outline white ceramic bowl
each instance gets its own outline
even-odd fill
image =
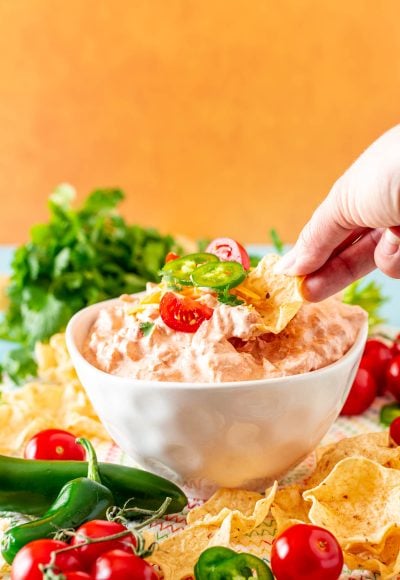
[[[113,439],[130,457],[145,468],[171,479],[199,497],[206,497],[220,486],[260,489],[298,463],[317,446],[338,415],[352,384],[367,337],[367,323],[361,330],[352,348],[338,361],[324,368],[308,373],[272,379],[210,384],[146,381],[136,380],[107,374],[87,362],[81,353],[84,341],[101,307],[114,301],[106,301],[81,310],[69,322],[66,333],[68,348],[78,375],[98,415]]]

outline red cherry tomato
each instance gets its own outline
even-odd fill
[[[394,419],[390,425],[389,432],[389,436],[391,443],[392,443],[397,446],[400,446],[400,417],[398,417]]]
[[[160,304],[160,314],[162,319],[167,326],[178,331],[192,333],[196,332],[202,323],[206,320],[210,319],[213,313],[213,309],[190,298],[183,298],[179,297],[172,292],[167,292],[162,298]]]
[[[49,564],[52,552],[67,547],[66,543],[59,541],[47,539],[36,540],[25,545],[17,554],[13,562],[11,570],[11,580],[42,580],[43,574],[39,567],[40,564]],[[82,565],[73,550],[57,555],[55,562],[58,569],[62,572],[77,571],[82,569]]]
[[[392,356],[395,356],[400,355],[400,332],[395,338],[392,344],[391,348]]]
[[[389,392],[400,402],[400,355],[396,355],[393,359],[387,369],[386,374],[386,385]]]
[[[132,534],[118,539],[106,541],[100,543],[88,544],[76,550],[76,553],[82,563],[85,570],[89,570],[97,558],[105,552],[117,549],[132,553],[132,547],[136,547],[136,540]],[[125,526],[119,523],[105,520],[91,520],[78,528],[76,534],[71,541],[71,545],[77,545],[82,542],[86,538],[94,538],[105,537],[128,530]]]
[[[242,245],[230,238],[217,238],[210,242],[206,250],[207,253],[211,253],[217,256],[222,261],[232,261],[239,262],[247,271],[250,267],[250,259],[248,253]]]
[[[177,254],[173,252],[168,252],[168,253],[165,258],[165,263],[167,263],[174,260],[178,259],[180,256]]]
[[[62,575],[65,576],[65,580],[92,580],[92,576],[85,572],[80,571],[74,572],[68,572]]]
[[[377,391],[377,384],[375,379],[371,372],[367,369],[360,367],[357,372],[355,379],[345,403],[340,414],[348,416],[361,414],[368,409],[376,397]]]
[[[314,525],[296,524],[286,530],[276,538],[272,545],[271,556],[271,566],[276,580],[337,580],[341,573],[343,565],[343,556],[341,548],[334,536],[327,530]]]
[[[140,557],[132,553],[130,554],[121,550],[113,550],[105,553],[96,560],[91,573],[94,580],[126,580],[131,578],[137,580],[158,580],[158,576],[152,566]]]
[[[379,395],[383,394],[385,389],[385,378],[386,370],[391,360],[393,355],[390,348],[380,340],[374,339],[369,339],[366,344],[360,366],[369,370],[373,375],[377,383],[378,391]]]
[[[72,434],[66,431],[55,429],[49,429],[40,432],[33,436],[28,442],[25,448],[24,455],[25,459],[56,460],[85,460],[85,451],[83,447],[76,443],[76,437]]]

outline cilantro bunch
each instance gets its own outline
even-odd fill
[[[8,290],[10,305],[0,325],[0,338],[18,343],[18,348],[11,351],[3,364],[3,369],[16,384],[35,374],[36,366],[32,353],[35,341],[45,341],[53,334],[64,329],[71,316],[83,307],[105,299],[143,290],[147,281],[159,282],[159,272],[168,251],[179,251],[172,237],[160,235],[156,230],[127,224],[115,209],[125,196],[119,189],[97,190],[90,194],[80,208],[75,209],[71,206],[76,193],[71,186],[61,185],[49,198],[50,219],[48,223],[34,226],[31,230],[29,242],[17,249],[12,264],[12,273]]]

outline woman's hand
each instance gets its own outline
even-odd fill
[[[302,231],[295,246],[280,262],[279,271],[292,275],[306,275],[303,287],[304,297],[311,301],[319,301],[339,291],[355,280],[363,276],[377,267],[390,277],[400,278],[400,124],[383,135],[365,151],[335,184],[327,197],[317,209]]]

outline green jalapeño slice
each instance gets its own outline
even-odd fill
[[[197,253],[189,254],[183,257],[168,262],[161,270],[163,277],[170,281],[174,281],[184,285],[192,285],[191,275],[198,267],[202,267],[203,264],[219,262],[219,258],[213,254],[203,252],[205,253]]]
[[[206,287],[216,289],[230,289],[239,285],[246,278],[246,272],[241,264],[237,262],[225,261],[223,262],[210,262],[198,267],[198,268],[191,273],[191,280],[195,286]]]

